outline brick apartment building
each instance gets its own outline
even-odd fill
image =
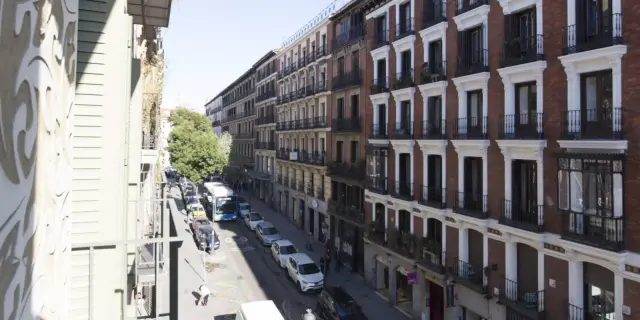
[[[356,0],[340,14],[349,15],[350,30],[359,29],[364,14],[368,54],[363,62],[363,88],[368,94],[364,127],[367,131],[367,167],[365,261],[366,278],[380,294],[410,317],[443,319],[636,319],[632,310],[640,289],[640,243],[636,234],[636,198],[629,190],[636,188],[638,169],[628,163],[637,155],[636,111],[627,108],[633,103],[638,68],[633,62],[640,51],[634,50],[633,21],[640,18],[638,7],[621,0],[578,0],[558,1],[522,0],[394,1]]]

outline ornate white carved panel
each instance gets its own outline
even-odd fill
[[[67,297],[69,293],[70,245],[71,226],[68,199],[71,188],[71,114],[75,94],[76,62],[76,35],[78,1],[52,0],[28,1],[2,0],[0,4],[0,67],[2,73],[0,80],[0,204],[0,299],[0,319],[67,319]]]

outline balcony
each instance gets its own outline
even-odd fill
[[[422,29],[425,29],[440,23],[447,21],[446,6],[447,5],[446,0],[424,0],[424,12],[422,20]]]
[[[458,1],[456,8],[455,15],[460,15],[482,6],[485,5],[489,5],[489,0],[460,0],[462,1]]]
[[[309,53],[305,58],[305,63],[308,65],[316,61],[316,54],[315,50],[311,49]]]
[[[259,94],[256,98],[256,102],[261,102],[271,98],[274,98],[276,95],[274,90],[270,90],[272,91],[267,91]]]
[[[503,68],[538,61],[543,61],[545,57],[543,53],[543,47],[544,35],[535,35],[537,36],[523,37],[518,37],[508,40],[503,43],[503,49],[501,59],[501,67]]]
[[[453,258],[449,265],[447,266],[447,270],[455,280],[461,283],[467,287],[472,289],[479,293],[484,294],[489,294],[488,286],[484,285],[484,268],[477,266],[475,266],[467,262],[460,260],[457,258]]]
[[[385,76],[384,78],[374,79],[372,83],[371,90],[371,95],[385,93],[389,92],[389,87],[388,80]]]
[[[608,21],[601,21],[588,26],[586,22],[582,25],[571,25],[563,28],[562,36],[563,34],[562,43],[563,47],[562,51],[563,55],[571,54],[593,50],[612,46],[624,44],[624,40],[622,34],[622,15],[618,13],[610,16],[603,14],[604,20],[612,19]]]
[[[435,272],[439,274],[445,274],[446,257],[445,253],[442,249],[442,244],[426,238],[420,238],[418,242],[418,256],[416,257],[416,261],[418,265],[426,268]]]
[[[290,68],[291,69],[291,73],[292,73],[296,71],[297,71],[299,66],[298,67],[297,61],[293,61]]]
[[[430,64],[429,62],[423,64],[420,74],[420,84],[428,84],[443,81],[447,81],[446,65],[447,61],[442,61],[438,63],[434,63]]]
[[[316,94],[329,91],[328,90],[327,83],[325,80],[320,80],[316,85],[314,94],[315,93]]]
[[[337,161],[333,161],[335,162],[330,163],[328,167],[330,176],[339,176],[345,178],[352,179],[358,181],[364,181],[366,178],[366,169],[364,161],[360,161],[348,163]]]
[[[276,179],[276,181],[278,184],[282,184],[283,183],[283,179],[282,175],[278,175]]]
[[[324,46],[320,46],[316,51],[316,59],[319,59],[325,56],[326,56],[327,52],[326,47]]]
[[[321,116],[317,117],[315,117],[303,119],[302,122],[300,130],[301,129],[312,129],[323,128],[327,127],[326,118],[327,117]]]
[[[366,29],[365,25],[355,25],[350,27],[347,31],[337,35],[332,41],[332,50],[335,52],[342,48],[344,46],[353,42],[363,39],[366,33]]]
[[[362,127],[362,119],[358,117],[359,118],[348,118],[334,119],[332,122],[332,130],[338,132],[357,132],[361,131]]]
[[[354,86],[360,86],[362,83],[362,79],[361,75],[360,70],[353,70],[353,71],[337,75],[333,79],[332,90],[339,90]]]
[[[444,209],[447,207],[446,198],[446,189],[438,187],[432,187],[425,185],[420,185],[420,192],[417,199],[420,204],[430,207],[438,209]]]
[[[366,187],[369,191],[383,195],[387,195],[388,193],[388,178],[384,177],[382,177],[368,176]]]
[[[414,139],[413,128],[413,122],[397,122],[394,129],[390,134],[389,139],[396,140],[410,140]]]
[[[377,123],[379,124],[373,124],[371,130],[370,134],[368,138],[374,140],[387,140],[388,138],[387,129],[387,125],[386,123],[382,124]]]
[[[624,216],[619,217],[605,216],[576,212],[560,209],[562,216],[562,238],[576,242],[616,252],[622,251],[625,247],[624,243],[626,223]]]
[[[326,164],[326,152],[322,151],[315,151],[309,152],[305,150],[301,151],[298,155],[298,160],[299,162],[311,165],[320,166],[325,166]]]
[[[304,182],[300,181],[297,181],[296,184],[296,190],[297,190],[302,193],[305,193],[305,187]]]
[[[389,45],[389,30],[384,29],[386,30],[380,30],[374,31],[373,43],[371,49],[372,51],[376,49],[380,48],[384,46]]]
[[[349,220],[355,223],[360,224],[365,224],[365,215],[364,210],[353,205],[341,203],[335,200],[329,200],[328,207],[328,211],[329,213]]]
[[[404,181],[393,181],[392,179],[391,183],[393,187],[390,191],[390,195],[395,198],[407,201],[411,201],[415,200],[414,197],[414,192],[413,183]]]
[[[287,187],[291,186],[290,185],[290,181],[292,181],[294,180],[289,178],[291,177],[284,177],[283,180],[283,185]]]
[[[299,68],[305,67],[307,63],[306,56],[302,56],[298,61],[298,64]]]
[[[305,187],[305,195],[306,195],[313,198],[315,196],[314,193],[315,191],[313,187],[313,183],[307,183]]]
[[[142,137],[141,149],[144,150],[156,150],[158,146],[157,143],[157,138],[155,135],[149,134],[143,134]]]
[[[287,66],[285,66],[282,70],[278,71],[278,75],[277,76],[278,78],[282,78],[286,76],[290,73],[289,67]]]
[[[255,134],[252,132],[239,132],[235,133],[232,133],[232,136],[237,139],[250,139],[255,138]]]
[[[414,19],[413,17],[408,17],[410,18],[406,18],[398,24],[397,24],[395,28],[396,32],[394,41],[397,41],[411,35],[415,34]]]
[[[471,52],[467,52],[462,56],[457,56],[457,68],[455,74],[456,77],[460,77],[478,73],[483,72],[489,72],[488,55],[488,50],[484,49]]]
[[[258,142],[256,146],[256,149],[261,150],[276,150],[276,147],[274,142]]]
[[[408,69],[403,71],[396,74],[395,81],[393,85],[393,90],[398,90],[408,88],[414,86],[415,86],[414,78],[413,69]]]
[[[226,119],[224,119],[226,123],[227,122],[237,120],[251,116],[254,116],[256,113],[255,107],[254,109],[250,109],[246,111],[243,112],[239,112],[235,114],[227,115]]]
[[[212,126],[214,127],[221,126],[221,120],[213,120],[212,122]]]
[[[488,139],[488,136],[486,128],[487,121],[487,117],[474,117],[470,118],[458,118],[454,123],[453,134],[454,132],[454,140],[469,140],[473,139],[484,140]]]
[[[561,118],[561,140],[623,140],[622,127],[623,129],[622,115],[624,111],[622,108],[611,108],[606,106],[599,109],[583,110],[577,110],[563,111]]]
[[[546,319],[545,304],[545,290],[539,290],[527,291],[515,281],[503,277],[503,281],[499,294],[498,301],[505,305],[517,313],[521,314],[528,319],[537,319],[541,320]]]
[[[324,187],[317,187],[315,191],[315,196],[318,200],[323,201],[325,200],[325,192]]]
[[[311,96],[315,94],[315,85],[312,83],[308,85],[305,88],[304,96],[307,97]]]
[[[507,200],[503,200],[499,222],[502,224],[528,231],[538,233],[544,231],[543,214],[543,206],[533,202],[523,202]]]
[[[589,306],[588,309],[585,309],[568,303],[568,320],[614,320],[614,316],[615,306],[613,302],[606,299],[601,299],[600,303]]]
[[[286,148],[281,148],[276,151],[276,157],[277,159],[286,160],[290,160],[290,153],[292,152],[290,149]]]
[[[544,139],[543,129],[544,117],[544,113],[524,113],[526,114],[512,115],[501,115],[500,120],[500,124],[499,139],[504,140],[540,140]]]
[[[424,140],[446,140],[446,120],[422,120],[421,123],[419,139]]]
[[[265,116],[264,114],[256,118],[256,120],[255,124],[258,125],[263,125],[272,124],[276,122],[275,119],[275,115],[272,113],[267,113]]]
[[[488,210],[488,196],[479,193],[465,192],[454,192],[453,211],[460,214],[478,219],[487,219],[489,215]]]
[[[367,226],[366,236],[368,240],[381,246],[386,246],[387,242],[386,238],[387,232],[386,227],[385,229],[384,223],[372,222]]]

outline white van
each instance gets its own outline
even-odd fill
[[[258,301],[243,303],[238,310],[236,316],[235,320],[284,320],[284,318],[274,303],[270,299],[265,301]]]

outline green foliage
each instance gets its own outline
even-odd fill
[[[174,127],[182,126],[186,126],[190,127],[193,131],[207,132],[211,132],[212,128],[209,119],[205,116],[197,112],[195,112],[183,107],[179,107],[171,111],[170,115],[169,120]]]
[[[200,183],[205,176],[217,170],[223,170],[229,161],[230,142],[226,140],[231,137],[220,138],[212,133],[211,126],[208,119],[203,115],[185,108],[176,108],[171,114],[169,119],[174,127],[168,138],[168,148],[172,165],[179,173],[195,183]]]

